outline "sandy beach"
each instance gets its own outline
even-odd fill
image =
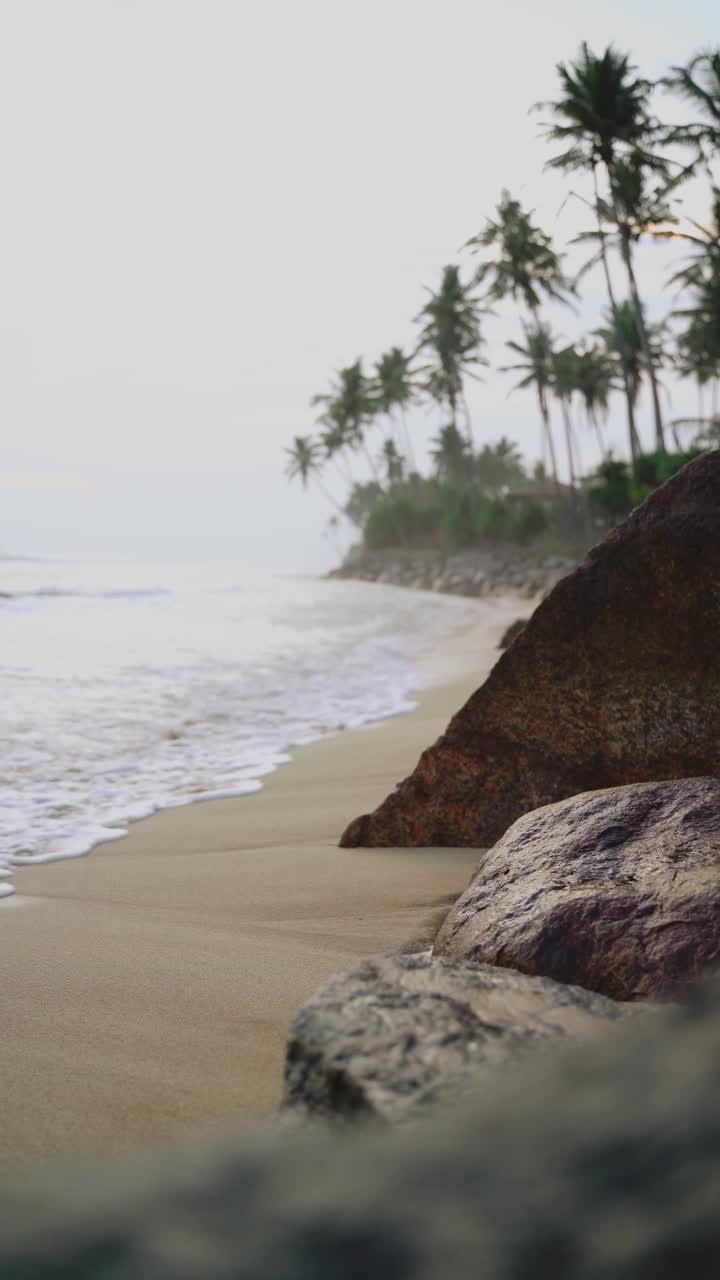
[[[338,850],[336,840],[350,818],[375,806],[405,774],[495,662],[497,640],[507,622],[530,607],[512,599],[488,604],[488,624],[457,635],[434,668],[434,685],[420,694],[416,711],[304,747],[253,796],[170,809],[133,826],[129,838],[99,847],[87,857],[18,870],[15,897],[0,903],[0,1091],[0,1156],[9,1165],[51,1153],[84,1150],[106,1151],[171,1137],[194,1125],[242,1121],[268,1114],[280,1101],[286,1032],[296,1010],[329,975],[369,954],[400,949],[415,937],[430,937],[447,904],[466,886],[477,858],[476,850]]]

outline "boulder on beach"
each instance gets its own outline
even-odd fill
[[[365,1133],[362,1125],[328,1132],[325,1125],[244,1135],[230,1128],[151,1153],[53,1162],[41,1170],[15,1171],[0,1183],[0,1274],[10,1280],[212,1280],[366,1280],[478,1280],[562,1280],[673,1280],[716,1276],[720,1249],[720,1131],[718,1095],[720,1052],[720,989],[715,987],[679,1008],[614,1024],[603,1041],[534,1055],[511,1073],[496,1072],[456,1108],[434,1110],[426,1123]]]
[[[471,884],[450,911],[435,943],[435,954],[501,966],[580,985],[617,1000],[680,998],[693,980],[720,962],[720,781],[714,777],[632,785],[581,794],[534,811],[517,820],[486,856]]]
[[[370,1118],[394,1124],[422,1117],[431,1104],[454,1102],[464,1092],[480,1085],[491,1072],[516,1062],[529,1051],[569,1038],[580,1040],[608,1034],[608,1024],[636,1009],[575,987],[498,968],[437,958],[424,954],[369,959],[352,970],[333,977],[302,1009],[292,1024],[286,1060],[284,1107],[298,1113],[342,1121]]]
[[[489,677],[452,720],[445,734],[424,752],[414,772],[372,813],[353,820],[341,839],[342,846],[490,846],[518,817],[534,808],[588,790],[634,782],[720,774],[720,450],[697,458],[659,489],[591,551],[581,566],[559,583],[537,609],[523,632],[500,658]]]

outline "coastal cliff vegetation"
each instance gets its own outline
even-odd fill
[[[463,264],[449,263],[416,318],[417,338],[408,350],[396,345],[369,364],[361,358],[335,372],[328,389],[314,397],[315,431],[295,437],[286,452],[288,477],[319,486],[334,507],[331,528],[350,520],[370,550],[394,547],[449,549],[500,543],[526,545],[544,537],[574,546],[594,539],[598,528],[614,523],[700,451],[720,443],[720,187],[715,173],[720,149],[720,48],[706,50],[654,82],[642,76],[627,55],[611,46],[597,54],[584,43],[574,61],[558,64],[556,97],[535,107],[550,154],[545,167],[563,172],[588,214],[588,225],[562,252],[517,197],[503,190],[495,210],[463,247]],[[529,469],[516,445],[506,437],[479,443],[466,398],[467,381],[487,378],[486,327],[503,307],[517,315],[518,336],[507,341],[507,360],[496,372],[513,380],[508,389],[532,393],[541,433],[543,459]],[[636,262],[638,244],[650,239],[676,243],[680,258],[667,280],[667,314],[651,319],[643,295]],[[607,302],[603,320],[572,343],[557,335],[545,315],[548,302],[581,312],[583,282],[594,268],[600,271]],[[694,418],[668,418],[662,372],[696,383],[699,410]],[[408,409],[419,404],[436,407],[438,425],[423,469],[408,421]],[[590,474],[581,474],[578,445],[580,425],[593,433],[602,461]],[[709,216],[701,223],[684,213],[685,186],[702,183]],[[605,444],[609,414],[623,414],[624,457],[615,457]],[[677,122],[659,118],[655,106],[658,97],[690,118]],[[644,388],[650,405],[651,433],[640,423],[639,398]],[[584,259],[570,270],[570,258]]]

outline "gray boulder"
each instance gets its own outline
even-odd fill
[[[367,960],[350,971],[336,975],[303,1007],[292,1025],[286,1060],[284,1108],[338,1120],[370,1118],[395,1124],[424,1114],[429,1104],[453,1100],[479,1082],[489,1071],[513,1062],[530,1049],[568,1037],[589,1038],[608,1033],[608,1024],[628,1012],[628,1008],[582,989],[489,966],[431,958],[427,953]]]
[[[433,1111],[430,1123],[367,1134],[356,1128],[208,1139],[148,1155],[57,1164],[31,1174],[17,1174],[0,1185],[0,1274],[4,1280],[348,1280],[534,1280],[547,1276],[555,1280],[715,1280],[720,1248],[720,989],[716,987],[677,1011],[620,1022],[606,1040],[571,1051],[534,1055],[507,1080],[497,1072],[456,1111]]]
[[[497,844],[487,852],[472,883],[450,911],[435,941],[436,954],[494,964],[577,984],[618,1000],[680,998],[689,984],[720,961],[720,779],[709,777],[631,785],[586,793],[537,809],[516,821]]]

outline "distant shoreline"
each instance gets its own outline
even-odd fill
[[[341,564],[327,574],[327,578],[372,582],[415,589],[476,598],[513,595],[529,599],[546,593],[562,578],[576,567],[580,557],[565,555],[541,555],[534,551],[515,548],[482,549],[472,548],[450,554],[432,550],[400,549],[373,551],[359,549],[349,554]]]

